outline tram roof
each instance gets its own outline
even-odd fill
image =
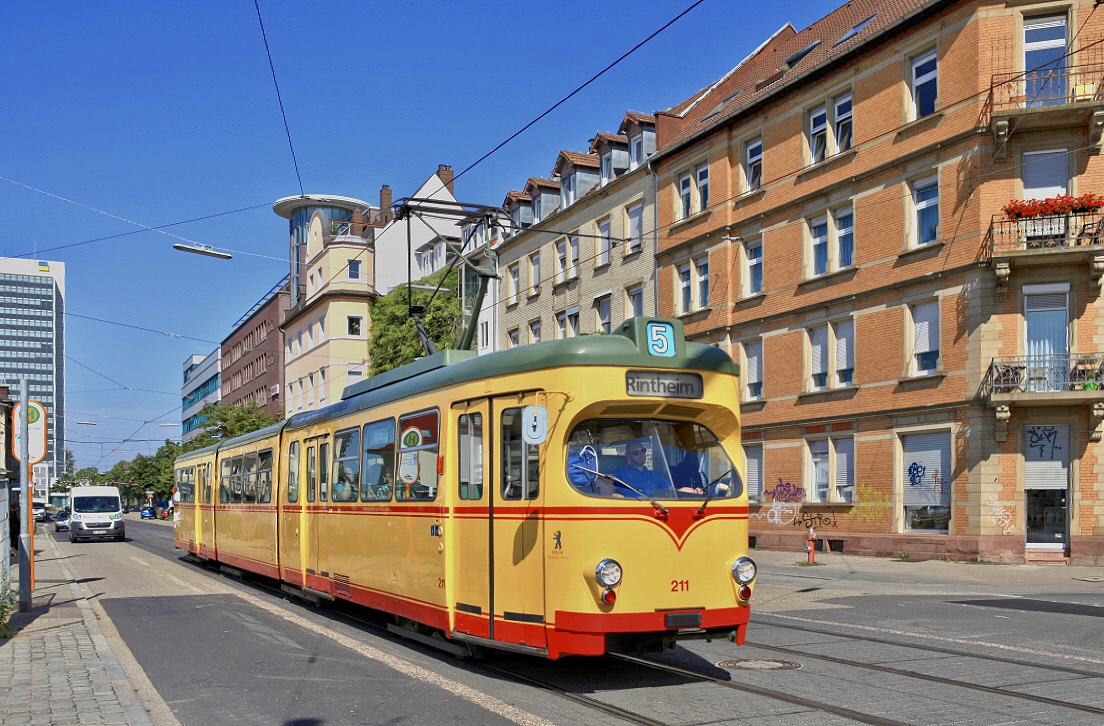
[[[709,371],[739,375],[739,367],[725,352],[711,346],[685,341],[681,322],[677,320],[659,320],[674,327],[676,355],[667,357],[651,355],[647,352],[647,324],[657,320],[646,318],[631,318],[610,335],[593,335],[533,344],[476,357],[469,351],[444,351],[346,387],[342,401],[318,410],[295,415],[286,421],[289,428],[297,428],[441,388],[482,379],[492,379],[514,374],[558,367],[607,366]]]

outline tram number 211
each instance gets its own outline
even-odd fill
[[[690,590],[690,585],[689,580],[671,580],[671,592],[686,592]]]

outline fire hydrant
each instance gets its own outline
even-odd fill
[[[814,564],[815,560],[815,547],[816,537],[815,532],[811,527],[807,532],[807,539],[806,550],[808,557],[808,564]]]

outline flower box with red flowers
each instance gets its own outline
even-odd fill
[[[1094,212],[1104,207],[1104,196],[1092,193],[1087,193],[1077,197],[1069,195],[1061,195],[1044,199],[1014,200],[1003,206],[1002,210],[1009,220],[1021,220],[1042,217],[1059,216],[1069,214],[1082,214]]]

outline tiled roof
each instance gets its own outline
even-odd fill
[[[597,169],[600,165],[600,157],[596,154],[586,154],[562,149],[553,168],[553,174],[558,173],[563,166],[564,162],[568,162],[577,168],[590,168]]]
[[[670,152],[685,142],[723,123],[771,96],[817,68],[838,59],[884,34],[898,32],[898,24],[921,12],[955,0],[852,0],[796,34],[788,34],[786,25],[716,84],[660,114],[660,126],[669,124],[675,127],[675,133],[659,140],[658,157]],[[868,23],[858,32],[843,42],[839,42],[848,32],[868,18]],[[792,67],[782,70],[788,59]]]
[[[502,206],[507,207],[515,203],[527,202],[531,201],[531,196],[526,192],[515,190],[511,190],[507,192],[504,202]]]
[[[526,193],[533,186],[549,188],[558,191],[560,188],[560,182],[555,180],[535,177],[530,177],[526,185]]]
[[[628,140],[627,136],[611,134],[602,132],[598,132],[592,140],[588,151],[592,154],[597,152],[597,149],[603,146],[627,146]]]
[[[656,122],[655,116],[650,114],[644,114],[630,111],[626,113],[618,130],[618,134],[624,134],[627,128],[634,125],[647,125],[654,126]]]

